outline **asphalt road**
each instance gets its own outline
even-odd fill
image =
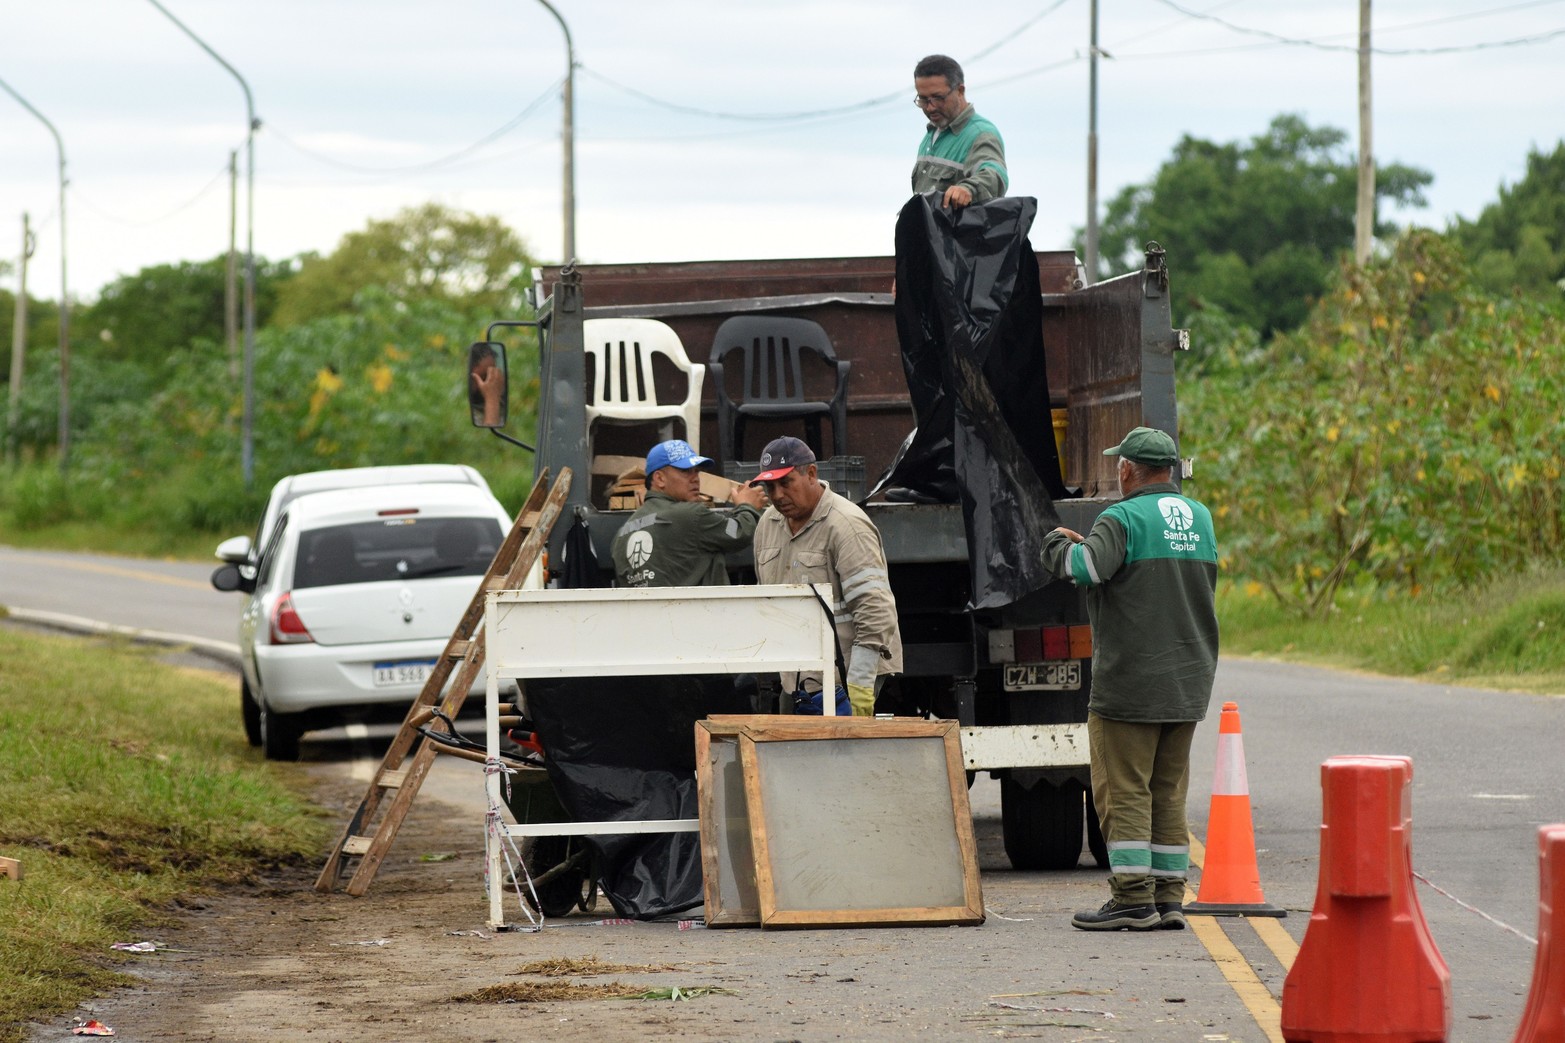
[[[1399,754],[1413,757],[1413,857],[1418,899],[1452,978],[1453,1040],[1502,1043],[1512,1038],[1531,980],[1538,920],[1537,827],[1565,821],[1565,789],[1560,776],[1560,752],[1565,743],[1565,698],[1492,692],[1258,661],[1224,660],[1211,714],[1196,736],[1190,800],[1193,831],[1205,838],[1220,702],[1233,699],[1239,706],[1261,877],[1267,901],[1290,911],[1271,943],[1240,921],[1220,921],[1265,993],[1279,997],[1290,946],[1301,940],[1315,896],[1319,849],[1321,762],[1345,754]],[[182,633],[214,644],[232,643],[239,598],[211,590],[206,565],[0,548],[0,605],[162,632]],[[1192,992],[1190,1001],[1209,1005],[1213,1024],[1228,1025],[1246,1013],[1238,986]],[[998,831],[998,786],[981,778],[971,792],[980,833]],[[342,759],[343,736],[325,733],[305,739],[306,760]],[[1135,960],[1123,974],[1168,978],[1173,989],[1189,965]],[[1071,875],[1033,877],[1040,892],[1056,886],[1098,898],[1081,884],[1097,877],[1084,868]],[[469,775],[453,763],[454,787],[439,799],[480,806]],[[1251,1031],[1231,1037],[1263,1039],[1250,1020]]]

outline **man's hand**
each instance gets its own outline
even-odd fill
[[[958,209],[964,208],[972,203],[973,196],[970,190],[960,185],[953,185],[945,191],[942,202],[943,207]]]
[[[1084,537],[1077,532],[1067,527],[1059,526],[1054,531],[1064,534],[1068,538],[1075,543],[1080,543],[1084,542]]]
[[[759,511],[764,509],[765,501],[764,493],[761,489],[741,483],[733,486],[730,490],[728,503],[738,505],[747,505]]]

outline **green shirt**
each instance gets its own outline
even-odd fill
[[[1206,716],[1218,655],[1218,623],[1215,610],[1217,548],[1210,512],[1202,503],[1180,495],[1172,482],[1145,486],[1105,510],[1081,544],[1061,533],[1049,532],[1041,551],[1042,563],[1056,576],[1086,588],[1089,617],[1093,627],[1093,675],[1089,709],[1105,719],[1138,722],[1175,722],[1201,720]]]
[[[749,547],[760,515],[755,508],[740,504],[730,513],[717,511],[700,502],[676,500],[661,491],[649,491],[642,506],[623,525],[613,540],[612,550],[619,586],[641,587],[728,585],[725,554]]]
[[[977,114],[970,103],[946,129],[939,129],[930,123],[920,144],[911,180],[914,194],[942,191],[954,185],[961,185],[971,192],[975,205],[1005,196],[1008,186],[1003,141],[995,125]]]

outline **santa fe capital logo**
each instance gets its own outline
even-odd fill
[[[1171,530],[1178,532],[1186,531],[1193,526],[1193,513],[1187,504],[1178,498],[1166,497],[1158,500],[1158,506],[1167,527]]]
[[[626,555],[627,561],[631,568],[641,568],[651,556],[653,545],[653,539],[650,533],[645,531],[639,531],[631,535],[627,541],[626,548]]]

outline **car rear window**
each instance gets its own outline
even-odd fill
[[[293,585],[295,589],[426,577],[483,575],[504,538],[499,521],[489,518],[427,518],[401,517],[318,528],[301,532]]]

